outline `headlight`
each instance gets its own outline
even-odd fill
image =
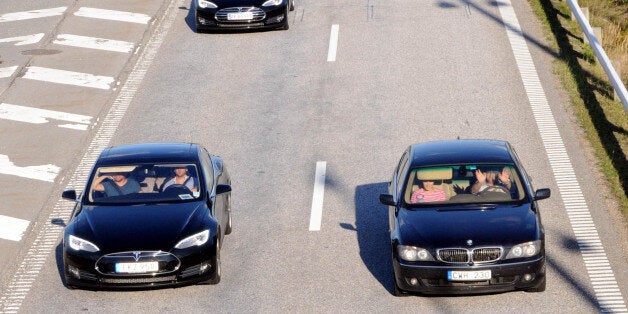
[[[201,8],[217,8],[217,5],[209,1],[203,0],[198,0],[198,7]]]
[[[398,245],[397,250],[399,257],[407,261],[432,261],[434,260],[429,252],[425,249],[418,247],[402,245]]]
[[[98,252],[99,248],[94,244],[90,242],[75,236],[71,235],[69,235],[68,243],[70,247],[74,250],[79,251],[84,250],[82,251],[93,252]]]
[[[205,230],[203,231],[188,237],[178,242],[175,246],[176,249],[183,249],[188,248],[194,246],[200,246],[204,244],[208,241],[210,235],[209,230]]]
[[[523,243],[513,246],[506,257],[506,259],[517,258],[529,257],[537,255],[541,249],[541,240],[534,241]]]
[[[281,5],[283,0],[267,0],[269,1],[265,1],[262,5],[263,7],[272,6],[276,6]]]

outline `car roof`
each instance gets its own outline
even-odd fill
[[[511,147],[509,143],[505,141],[495,140],[485,140],[481,139],[469,140],[447,140],[426,142],[412,145],[410,147],[410,153],[411,167],[452,164],[461,163],[506,163],[510,164],[514,163],[514,159]]]
[[[98,166],[109,165],[117,165],[135,163],[141,163],[164,162],[168,163],[177,162],[186,162],[190,163],[197,162],[200,148],[198,144],[190,143],[142,143],[140,144],[130,144],[111,147],[103,150],[97,162]]]

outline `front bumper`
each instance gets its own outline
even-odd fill
[[[101,255],[77,254],[73,252],[64,251],[64,273],[67,287],[77,287],[91,289],[120,289],[153,288],[171,286],[177,286],[198,283],[209,280],[214,276],[216,270],[215,259],[215,248],[209,247],[203,249],[181,250],[174,255],[179,260],[177,265],[168,270],[149,273],[126,273],[104,272],[96,266]],[[162,262],[159,262],[161,268]]]
[[[278,7],[265,8],[261,8],[264,14],[263,18],[259,20],[235,21],[230,21],[222,19],[220,20],[215,16],[219,9],[196,9],[195,14],[195,23],[198,30],[236,30],[259,29],[273,29],[282,27],[288,22],[286,6],[276,6]]]
[[[397,286],[403,291],[427,294],[463,294],[486,293],[502,292],[516,290],[522,290],[534,288],[542,284],[545,280],[545,256],[530,260],[497,264],[478,264],[473,266],[463,265],[430,265],[430,266],[407,263],[394,257],[393,261],[394,275]],[[458,271],[468,271],[491,270],[491,279],[484,281],[449,281],[446,276],[449,270]],[[524,279],[526,274],[532,275],[530,279]]]

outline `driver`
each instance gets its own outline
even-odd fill
[[[127,177],[129,173],[120,172],[116,172],[105,175],[102,175],[94,179],[93,190],[98,191],[104,192],[107,197],[123,195],[129,194],[136,193],[140,192],[140,185],[135,179]]]
[[[485,173],[478,169],[475,172],[476,182],[472,186],[470,191],[474,194],[478,194],[484,191],[494,191],[498,192],[509,193],[512,187],[512,183],[510,179],[510,170],[504,167],[501,172],[493,171],[488,171]]]
[[[198,185],[194,177],[192,177],[187,174],[188,170],[185,166],[177,167],[173,170],[175,175],[175,176],[168,180],[163,183],[161,190],[164,191],[169,187],[173,185],[185,186],[193,192],[198,191]]]

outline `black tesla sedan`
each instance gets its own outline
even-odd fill
[[[393,174],[389,187],[389,194],[380,194],[380,202],[388,206],[391,248],[394,278],[394,295],[401,296],[410,293],[441,294],[460,294],[500,292],[514,290],[524,290],[534,292],[544,291],[546,286],[544,230],[537,201],[550,197],[550,189],[532,190],[531,181],[510,144],[504,141],[490,140],[450,140],[421,143],[409,146],[403,154]]]
[[[281,29],[285,30],[289,29],[288,12],[294,10],[294,0],[193,0],[195,7],[195,22],[197,33],[206,30],[251,29]]]
[[[96,161],[83,193],[79,196],[75,190],[65,190],[62,197],[77,202],[64,234],[63,243],[63,269],[67,288],[134,288],[168,286],[189,283],[218,283],[221,277],[220,256],[224,235],[231,233],[230,178],[225,165],[220,157],[213,155],[197,144],[181,143],[149,143],[118,146],[105,149]]]

